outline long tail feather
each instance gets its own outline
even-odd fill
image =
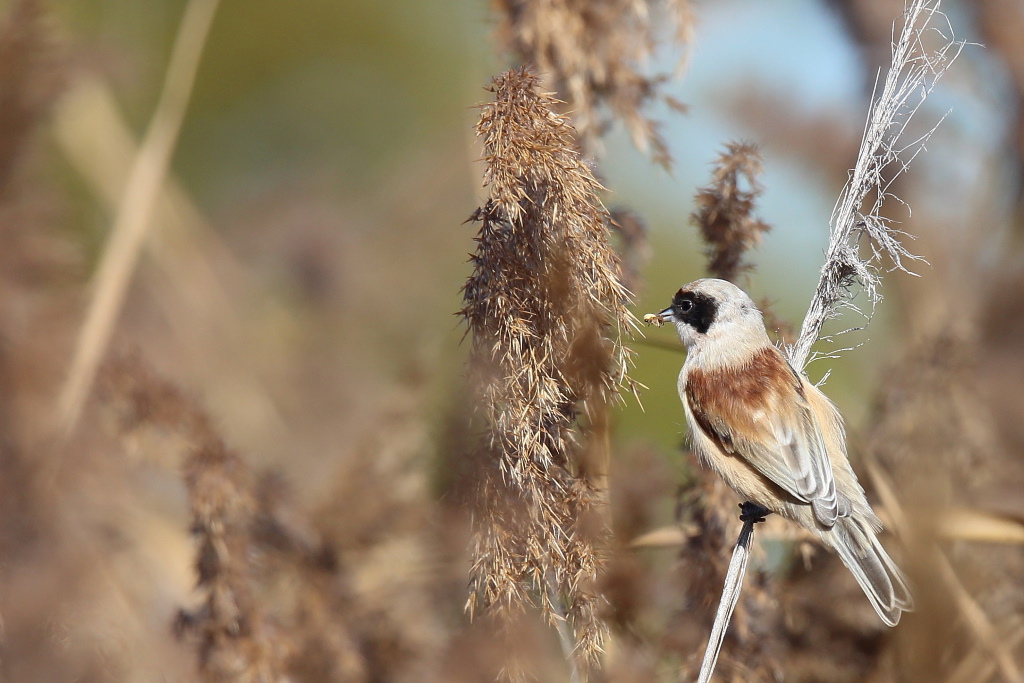
[[[862,522],[851,518],[842,518],[831,531],[824,535],[828,543],[834,548],[846,567],[850,570],[880,617],[887,625],[894,626],[898,623],[902,612],[913,610],[913,601],[906,577],[884,550],[871,528]]]

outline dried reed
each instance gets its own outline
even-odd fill
[[[626,307],[628,293],[619,281],[619,262],[608,244],[607,214],[596,194],[601,188],[579,156],[568,119],[555,113],[555,98],[538,90],[538,78],[525,67],[504,73],[493,81],[494,100],[483,107],[477,131],[484,144],[489,200],[471,218],[481,224],[471,275],[464,288],[464,316],[472,334],[472,368],[479,382],[480,405],[488,430],[479,448],[485,455],[473,553],[470,605],[507,613],[537,601],[554,625],[571,625],[569,659],[597,660],[606,630],[598,616],[600,600],[594,591],[602,524],[593,519],[603,494],[594,485],[594,465],[583,458],[588,423],[595,423],[626,376],[629,355],[620,338],[635,323]]]
[[[739,278],[746,275],[754,266],[743,261],[743,253],[760,245],[763,236],[771,227],[753,215],[755,202],[764,190],[757,179],[762,170],[760,152],[754,144],[734,142],[727,144],[725,149],[714,162],[710,183],[698,191],[694,200],[697,209],[691,216],[691,221],[696,224],[707,247],[707,271],[711,276],[744,285]],[[767,329],[776,331],[784,340],[792,338],[792,330],[788,322],[779,320],[772,313],[766,300],[761,305]]]
[[[880,386],[867,445],[870,478],[899,532],[913,552],[915,575],[930,597],[922,605],[923,618],[912,622],[906,638],[921,645],[910,651],[898,668],[941,676],[946,662],[969,659],[972,647],[986,651],[1005,680],[1021,680],[1021,668],[1005,643],[1018,624],[1022,604],[1016,584],[1023,566],[1019,550],[986,543],[993,537],[975,535],[982,518],[999,521],[997,501],[1002,487],[1021,483],[1024,470],[1004,456],[1008,448],[1001,441],[992,399],[979,389],[985,363],[978,355],[976,334],[948,328],[912,346],[893,365],[888,382]],[[958,298],[955,310],[966,329],[984,328],[977,317],[977,304]],[[907,454],[928,454],[928,468],[922,468],[920,459]],[[1012,364],[1002,364],[1001,372],[1014,371]],[[991,506],[993,511],[984,516],[977,512]],[[1020,540],[1002,539],[1002,543],[1019,544]],[[897,497],[895,481],[901,482]]]
[[[661,100],[677,110],[685,109],[681,104],[661,92],[667,74],[647,75],[643,67],[652,54],[666,24],[672,26],[672,39],[678,49],[684,50],[676,69],[682,70],[693,29],[693,20],[689,0],[498,0],[497,4],[503,18],[500,34],[503,42],[523,61],[535,64],[541,74],[552,79],[550,85],[568,103],[579,140],[585,150],[593,151],[613,118],[622,121],[635,145],[665,167],[670,166],[671,156],[655,122],[646,111],[651,103]]]
[[[157,376],[139,358],[117,359],[104,366],[102,374],[104,393],[127,403],[121,426],[127,431],[144,425],[182,436],[189,447],[182,467],[191,507],[192,531],[197,543],[196,563],[197,587],[203,597],[199,608],[180,612],[175,629],[198,639],[199,669],[204,682],[272,683],[279,680],[282,659],[281,640],[270,633],[262,604],[256,597],[253,573],[253,530],[257,519],[253,476],[239,457],[227,448],[205,413],[173,384]]]
[[[900,241],[903,236],[881,212],[888,199],[900,200],[889,193],[892,185],[923,149],[938,124],[908,143],[902,140],[912,119],[965,44],[952,40],[952,28],[939,8],[942,0],[914,0],[905,7],[902,29],[892,46],[892,60],[879,93],[872,101],[856,163],[833,211],[830,223],[830,238],[819,281],[805,317],[797,340],[787,351],[790,362],[798,371],[802,371],[826,321],[836,317],[846,308],[857,310],[851,301],[854,283],[864,290],[873,306],[880,300],[878,268],[884,257],[897,269],[910,274],[904,260],[921,260],[909,252]],[[869,252],[865,255],[859,254],[859,241],[866,237]],[[937,38],[942,44],[933,50],[926,45]],[[944,27],[932,26],[935,19],[945,23]]]
[[[52,117],[47,116],[61,77],[41,0],[12,0],[0,38],[0,346],[3,598],[2,671],[11,680],[264,680],[327,683],[490,680],[501,665],[546,680],[569,679],[550,667],[556,639],[539,619],[517,620],[514,646],[504,650],[488,619],[464,623],[466,528],[446,478],[476,466],[482,503],[476,510],[475,605],[503,617],[535,603],[548,612],[579,681],[607,623],[605,671],[592,678],[623,683],[670,679],[703,645],[735,525],[735,498],[714,474],[695,469],[680,499],[683,526],[671,529],[679,569],[662,572],[663,552],[630,542],[665,519],[676,474],[661,453],[633,445],[616,454],[607,509],[603,489],[607,401],[623,367],[616,335],[626,326],[621,285],[593,283],[609,275],[601,222],[614,233],[622,252],[622,284],[635,289],[646,249],[641,222],[625,212],[608,218],[595,197],[599,189],[571,149],[572,131],[531,75],[505,74],[480,124],[490,167],[491,199],[476,215],[481,232],[464,313],[471,325],[480,418],[490,418],[475,458],[446,462],[476,438],[463,411],[452,417],[452,437],[431,443],[430,402],[413,390],[379,396],[372,371],[359,376],[359,406],[380,400],[355,439],[337,426],[333,390],[350,378],[324,372],[326,353],[291,375],[282,363],[267,386],[268,398],[322,406],[289,432],[286,473],[261,477],[226,446],[211,418],[177,387],[136,361],[115,361],[98,373],[99,396],[129,405],[117,434],[147,458],[126,461],[95,417],[109,415],[109,400],[87,408],[56,489],[42,483],[52,398],[73,335],[81,255],[49,223],[68,210],[61,183],[45,183],[47,147],[33,144],[33,130],[52,120],[59,144],[106,206],[115,207],[136,151],[103,86],[77,80]],[[1024,638],[1021,539],[1024,427],[1020,422],[1024,277],[980,271],[905,293],[909,310],[939,309],[943,328],[902,355],[894,350],[865,429],[851,432],[864,484],[875,489],[886,524],[911,541],[903,558],[918,582],[919,609],[894,632],[884,631],[834,557],[816,557],[812,571],[795,561],[783,582],[752,572],[733,618],[715,680],[859,681],[1020,679]],[[503,0],[509,44],[541,61],[570,107],[583,108],[589,149],[618,114],[615,97],[657,138],[649,110],[663,88],[657,76],[640,85],[642,59],[630,51],[676,3]],[[731,144],[719,160],[694,212],[708,247],[712,275],[743,279],[763,225],[756,217],[757,163],[754,150]],[[146,313],[178,294],[178,325],[195,327],[193,304],[243,338],[236,292],[218,259],[211,277],[181,277],[194,253],[208,259],[217,248],[193,230],[192,249],[150,243],[153,256],[175,281],[138,292]],[[1019,100],[1020,58],[1004,0],[983,0],[974,16],[1011,70]],[[196,532],[197,603],[181,614],[182,639],[169,638],[168,615],[182,591],[185,515]],[[166,179],[151,217],[175,233],[201,220]],[[175,362],[178,348],[209,360],[210,348],[176,342],[143,347],[173,377],[193,367]],[[786,117],[746,107],[748,120],[803,144],[815,136]],[[979,255],[991,248],[998,202],[971,215]],[[313,460],[334,472],[331,485],[288,492]],[[151,339],[154,318],[134,315],[122,321],[131,337]],[[394,281],[394,270],[360,274],[375,288]],[[829,140],[829,165],[851,146]],[[201,389],[216,396],[223,380],[205,376]],[[852,0],[838,5],[861,12],[880,3]],[[144,480],[172,500],[148,501]],[[152,465],[173,452],[174,474]],[[1004,271],[1020,256],[1008,241]],[[574,15],[562,28],[539,19]],[[530,44],[511,35],[535,25]],[[1009,144],[1000,152],[1011,164],[1020,159]],[[585,105],[564,85],[575,78]],[[147,573],[146,560],[175,574]]]
[[[761,159],[756,146],[746,143],[729,143],[715,162],[710,184],[697,192],[694,202],[697,208],[690,219],[698,226],[702,238],[707,245],[707,271],[714,277],[738,283],[738,277],[751,269],[753,265],[743,262],[744,253],[760,244],[762,234],[771,229],[767,224],[753,216],[754,203],[763,190],[757,180],[761,170]]]
[[[146,234],[152,222],[152,214],[164,182],[189,101],[200,59],[219,0],[190,0],[186,8],[171,56],[159,101],[136,158],[95,277],[93,294],[80,333],[69,373],[58,400],[58,421],[61,432],[65,437],[73,431],[112,333]]]

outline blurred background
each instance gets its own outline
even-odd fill
[[[309,0],[297,4],[262,0],[6,0],[0,9],[0,672],[10,681],[281,680],[312,681],[493,680],[503,665],[490,625],[466,618],[468,518],[461,504],[469,419],[461,295],[476,226],[465,221],[486,196],[473,128],[491,78],[525,59],[507,35],[519,3],[478,0]],[[922,132],[946,117],[898,188],[888,214],[915,238],[908,247],[928,261],[884,278],[884,300],[866,329],[840,338],[836,347],[856,347],[808,369],[846,416],[855,466],[889,527],[897,526],[922,604],[895,632],[885,631],[843,568],[780,526],[764,534],[762,594],[772,633],[741,625],[721,680],[1024,680],[1024,253],[1021,242],[1024,200],[1024,5],[1014,0],[948,1],[941,6],[964,49],[914,120]],[[705,274],[704,248],[688,216],[726,142],[759,145],[764,163],[756,215],[772,227],[750,259],[749,292],[797,329],[817,279],[833,204],[855,159],[876,74],[887,66],[892,23],[904,8],[900,0],[659,2],[619,2],[657,15],[686,4],[693,36],[684,44],[658,29],[643,71],[671,74],[658,90],[686,105],[685,114],[652,99],[643,112],[659,124],[672,169],[653,162],[616,120],[586,152],[612,209],[628,209],[644,228],[634,313],[662,310],[678,286]],[[674,380],[684,357],[671,330],[650,329],[634,340],[635,378],[649,388],[615,408],[609,484],[615,555],[608,591],[613,634],[600,680],[668,680],[704,647],[706,606],[680,586],[689,527],[679,488],[693,477]],[[522,627],[540,680],[569,680],[553,634],[538,619]],[[196,527],[204,503],[259,522],[245,542]],[[203,565],[206,545],[235,549],[234,566]],[[249,616],[218,631],[207,622],[227,608]],[[741,651],[748,636],[770,655],[746,666]],[[214,463],[221,478],[205,489],[197,462]],[[194,453],[207,437],[226,447]],[[837,322],[836,330],[865,324],[855,316]],[[629,545],[659,530],[664,540]]]

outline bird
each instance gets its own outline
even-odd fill
[[[844,422],[839,411],[821,390],[795,369],[769,339],[760,310],[742,289],[725,280],[707,278],[688,283],[676,292],[669,307],[644,319],[674,324],[687,353],[677,382],[692,446],[701,462],[716,471],[739,496],[803,527],[839,555],[886,626],[896,626],[903,612],[914,610],[908,579],[886,552],[877,536],[882,528],[847,457]]]

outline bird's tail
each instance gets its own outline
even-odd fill
[[[834,548],[845,565],[849,569],[882,620],[889,626],[896,626],[903,611],[912,611],[914,606],[907,578],[888,555],[878,540],[875,531],[867,521],[852,516],[840,518],[831,530],[822,534],[826,543]]]

